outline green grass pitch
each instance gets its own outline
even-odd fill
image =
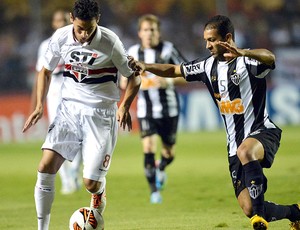
[[[228,171],[227,155],[225,143],[226,139],[224,130],[209,132],[179,133],[176,148],[176,158],[172,166],[167,169],[168,179],[166,187],[162,194],[164,203],[152,206],[149,202],[149,189],[143,174],[143,158],[139,136],[135,134],[120,134],[110,170],[107,177],[107,206],[104,216],[106,230],[144,230],[148,229],[167,230],[175,229],[198,230],[220,229],[231,230],[251,229],[249,221],[244,215],[239,207],[235,198]],[[36,169],[41,155],[40,147],[42,143],[26,143],[18,144],[0,144],[0,229],[11,230],[21,229],[32,230],[37,229],[33,192],[36,176]],[[283,204],[295,203],[300,201],[300,167],[300,126],[297,127],[283,127],[283,133],[281,145],[272,168],[264,171],[269,181],[266,199]],[[83,188],[75,194],[64,196],[60,194],[60,180],[57,176],[56,183],[56,195],[52,210],[50,230],[67,230],[69,218],[78,207],[89,206],[90,196]],[[287,220],[270,223],[269,228],[281,230],[289,229]]]

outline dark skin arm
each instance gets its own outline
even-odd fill
[[[150,64],[137,61],[132,58],[129,62],[129,66],[136,71],[137,71],[140,73],[145,72],[143,71],[148,71],[155,74],[156,75],[161,77],[172,78],[180,77],[182,76],[180,68],[180,65],[166,64],[155,64],[157,63]]]

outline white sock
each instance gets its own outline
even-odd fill
[[[55,178],[56,174],[50,174],[37,172],[37,180],[34,193],[36,209],[38,221],[38,230],[48,230],[49,228],[51,207],[54,199],[55,189]]]

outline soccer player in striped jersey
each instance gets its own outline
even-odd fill
[[[142,71],[149,71],[159,76],[168,77],[177,77],[181,76],[187,81],[200,81],[206,85],[211,96],[219,110],[224,122],[227,135],[227,145],[230,173],[237,200],[245,215],[249,217],[253,229],[268,229],[268,222],[287,218],[291,221],[291,229],[300,229],[300,212],[298,204],[286,205],[281,205],[265,201],[264,197],[267,187],[267,179],[263,172],[263,168],[270,168],[280,144],[281,131],[271,120],[266,109],[266,77],[270,71],[275,68],[275,55],[267,49],[242,49],[237,47],[234,41],[234,27],[229,18],[221,15],[213,16],[204,26],[204,39],[206,43],[206,47],[210,52],[210,56],[206,58],[183,63],[179,65],[163,64],[149,64],[132,61],[131,66]]]
[[[98,25],[100,18],[99,6],[96,0],[76,0],[70,17],[72,24],[59,29],[53,34],[44,57],[43,66],[39,73],[37,85],[37,99],[36,108],[24,124],[23,133],[27,130],[42,117],[44,103],[50,84],[52,73],[62,57],[64,64],[64,81],[62,87],[62,99],[54,120],[49,128],[45,141],[42,146],[43,155],[38,167],[37,180],[34,193],[38,223],[38,230],[49,230],[51,207],[54,200],[56,174],[65,160],[72,161],[78,153],[82,153],[83,169],[83,182],[87,190],[91,194],[90,207],[102,215],[106,205],[106,176],[111,164],[111,160],[117,140],[118,127],[132,129],[132,123],[129,111],[131,104],[139,89],[141,80],[129,66],[129,60],[123,45],[118,36],[110,30]],[[120,99],[120,93],[117,84],[118,71],[124,76],[129,78],[124,97],[118,108],[117,103]]]
[[[144,155],[144,172],[150,188],[150,203],[162,203],[162,198],[160,192],[166,181],[166,176],[165,169],[174,160],[176,137],[179,114],[179,102],[177,93],[173,84],[178,84],[185,81],[160,78],[154,74],[145,71],[142,76],[142,81],[137,102],[137,112]],[[128,54],[138,60],[150,63],[156,62],[161,63],[179,64],[185,60],[184,58],[171,42],[162,40],[160,31],[161,23],[157,16],[151,14],[141,15],[138,21],[138,35],[140,39],[140,43],[132,46],[128,50]],[[155,154],[157,150],[157,141],[158,135],[161,139],[162,143],[161,155],[160,160],[155,161]],[[120,85],[122,89],[126,86],[127,78],[121,78]],[[155,162],[159,162],[157,165]]]

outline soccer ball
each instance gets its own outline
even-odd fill
[[[75,211],[72,215],[69,222],[69,229],[72,230],[103,230],[104,228],[104,221],[102,215],[95,210],[92,210],[88,207],[82,207]]]

